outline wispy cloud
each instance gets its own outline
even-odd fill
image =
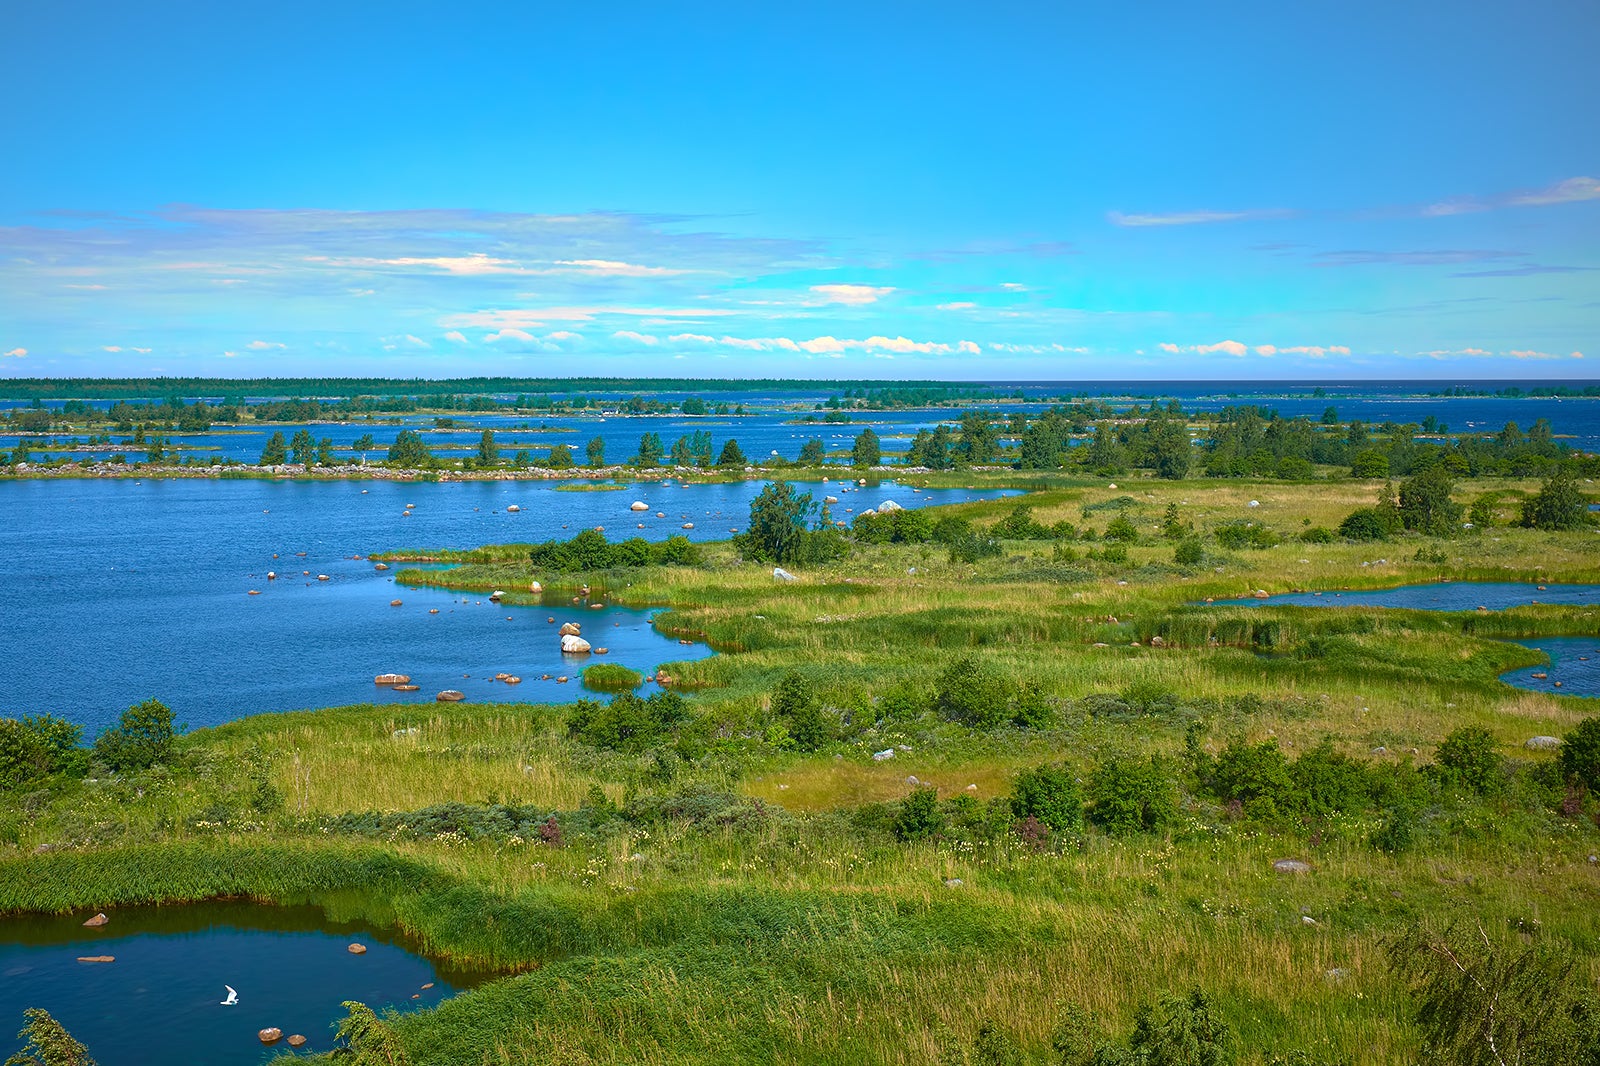
[[[1441,217],[1487,211],[1510,207],[1535,207],[1568,204],[1600,199],[1600,179],[1587,176],[1575,176],[1538,189],[1512,191],[1484,197],[1467,196],[1451,198],[1428,205],[1420,211],[1426,217]]]
[[[816,298],[814,302],[821,304],[841,304],[849,306],[862,306],[874,303],[895,291],[893,287],[882,287],[859,284],[821,284],[810,286],[809,290]]]
[[[1556,266],[1536,264],[1528,264],[1520,266],[1479,271],[1459,272],[1449,275],[1455,278],[1490,278],[1535,276],[1549,274],[1561,274],[1592,271],[1600,268],[1569,266]]]
[[[725,347],[747,351],[781,352],[838,357],[853,352],[880,355],[904,354],[929,355],[982,355],[982,347],[970,340],[960,340],[953,343],[915,340],[902,336],[890,337],[877,334],[863,339],[841,338],[830,335],[801,339],[778,336],[757,337],[715,336],[697,333],[677,333],[666,338],[669,343]]]
[[[27,349],[19,346],[4,352],[0,353],[0,357],[15,358],[21,359],[27,357],[28,353]]]
[[[469,344],[470,342],[466,336],[461,332],[457,330],[451,330],[444,334],[444,339],[456,344]]]
[[[958,311],[971,310],[977,307],[976,303],[968,301],[954,301],[956,302],[942,303],[937,305],[937,310],[946,311]]]
[[[660,342],[658,337],[641,333],[633,330],[619,330],[612,333],[612,338],[635,344],[654,346]]]
[[[1118,211],[1107,212],[1107,220],[1113,224],[1122,227],[1159,227],[1197,225],[1247,221],[1279,220],[1293,217],[1295,212],[1288,209],[1259,209],[1255,210],[1233,211],[1200,210],[1168,213],[1125,213]]]
[[[1324,358],[1329,355],[1349,356],[1352,349],[1342,345],[1316,346],[1312,345],[1278,346],[1270,344],[1247,345],[1238,341],[1229,339],[1214,343],[1183,346],[1168,342],[1157,344],[1158,351],[1173,355],[1189,353],[1200,355],[1221,354],[1236,358],[1242,358],[1251,353],[1264,358],[1270,358],[1280,355],[1293,355],[1316,359]]]
[[[253,340],[244,346],[251,351],[263,351],[286,348],[286,344],[279,342],[272,342],[261,340]]]
[[[1464,264],[1521,258],[1527,256],[1526,252],[1482,249],[1439,249],[1394,251],[1361,249],[1320,252],[1313,257],[1315,265],[1330,267],[1385,264],[1419,266]]]

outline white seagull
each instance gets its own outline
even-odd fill
[[[224,986],[228,993],[226,998],[219,1005],[235,1005],[238,1001],[238,995],[235,989],[230,986],[225,984]]]

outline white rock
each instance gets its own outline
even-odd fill
[[[786,582],[792,582],[796,580],[795,576],[779,566],[773,569],[773,577],[778,580]]]
[[[1251,508],[1255,508],[1260,506],[1259,501],[1255,500],[1252,500],[1248,502],[1247,506]]]
[[[895,758],[895,750],[891,748],[882,751],[873,753],[872,758],[875,761],[883,761]]]
[[[1542,735],[1530,737],[1525,743],[1526,749],[1545,751],[1558,749],[1562,743],[1560,738]]]
[[[630,510],[637,512],[649,511],[649,507],[645,502],[639,501],[634,501],[630,506]]]
[[[889,499],[880,503],[877,509],[880,513],[885,513],[904,509],[896,501]]]
[[[568,654],[582,654],[591,652],[591,644],[583,638],[574,634],[568,634],[561,637],[561,652]]]

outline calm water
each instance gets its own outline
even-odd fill
[[[1265,599],[1247,599],[1216,601],[1222,604],[1248,606],[1271,605],[1293,605],[1337,607],[1366,606],[1442,611],[1473,611],[1481,606],[1493,610],[1536,604],[1600,605],[1600,585],[1564,584],[1541,587],[1533,584],[1473,582],[1441,582],[1376,590],[1332,591],[1281,594]]]
[[[82,724],[90,738],[131,704],[153,696],[172,708],[178,721],[199,728],[255,713],[369,701],[428,702],[443,688],[459,689],[471,699],[550,701],[580,696],[576,675],[586,661],[562,656],[551,619],[580,621],[590,642],[611,652],[592,661],[617,662],[649,675],[662,663],[704,657],[709,649],[663,637],[649,626],[650,612],[558,604],[524,607],[491,604],[486,597],[397,587],[392,576],[353,556],[391,548],[466,548],[488,543],[534,542],[604,525],[609,535],[714,539],[743,524],[760,482],[684,487],[655,481],[611,492],[564,492],[553,482],[432,483],[148,480],[0,481],[0,642],[9,665],[0,692],[0,717],[52,711]],[[908,507],[1000,494],[925,490],[885,483],[864,487],[835,483],[809,491],[839,493],[841,518],[891,498]],[[422,690],[405,695],[372,685],[375,673],[409,673]],[[499,671],[523,677],[516,688],[491,681]],[[566,686],[537,679],[547,673],[574,677]],[[653,507],[643,518],[628,508],[637,499]]]
[[[1529,667],[1504,673],[1500,679],[1515,686],[1556,694],[1575,696],[1600,697],[1600,639],[1590,637],[1547,637],[1515,642],[1543,652],[1549,657],[1549,665]],[[1546,675],[1541,678],[1533,677],[1535,673]]]
[[[107,911],[111,924],[96,930],[79,925],[88,914],[0,919],[0,1055],[21,1048],[12,1035],[22,1028],[24,1008],[43,1007],[67,1027],[103,1066],[138,1066],[179,1063],[189,1066],[232,1066],[263,1061],[283,1052],[285,1043],[264,1049],[256,1034],[268,1026],[307,1036],[306,1052],[331,1050],[334,1024],[345,1015],[340,1003],[354,999],[374,1008],[428,1006],[492,975],[450,969],[429,960],[392,932],[359,923],[334,923],[315,907],[276,908],[251,904],[223,902],[162,908],[124,908]],[[79,963],[78,956],[113,955],[113,964]],[[238,1003],[224,1007],[225,984],[238,991]],[[352,955],[346,948],[353,942],[367,946],[366,954]]]

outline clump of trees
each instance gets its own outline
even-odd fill
[[[675,535],[657,543],[637,537],[613,543],[597,530],[584,530],[568,540],[552,540],[534,545],[529,552],[530,561],[537,571],[555,573],[573,573],[625,568],[673,565],[695,565],[700,559],[699,549],[683,535]]]
[[[752,502],[746,530],[733,538],[734,547],[747,559],[776,563],[783,566],[816,564],[839,558],[848,550],[842,535],[829,519],[827,509],[817,504],[809,493],[797,493],[793,486],[785,482],[769,482]]]

